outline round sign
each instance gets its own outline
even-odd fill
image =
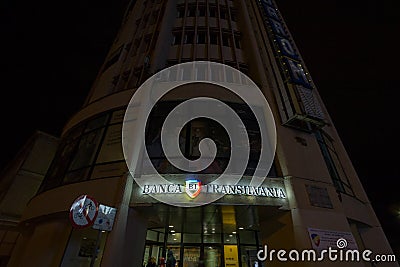
[[[87,195],[82,195],[75,200],[72,205],[70,209],[69,217],[72,223],[73,227],[78,228],[83,228],[91,226],[95,221],[98,214],[98,205],[97,201],[93,198]]]

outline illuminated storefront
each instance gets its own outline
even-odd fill
[[[215,267],[222,266],[239,266],[239,258],[243,267],[254,266],[255,256],[260,244],[259,234],[259,230],[256,224],[257,218],[257,209],[253,207],[243,206],[226,206],[212,205],[203,207],[184,209],[174,207],[160,206],[153,208],[158,214],[153,217],[161,218],[158,223],[152,222],[164,226],[160,227],[155,226],[148,229],[146,237],[146,246],[144,256],[144,263],[153,255],[159,261],[165,254],[166,248],[172,250],[178,262],[182,262],[184,267],[195,266],[199,266],[202,261],[205,266]],[[240,222],[236,219],[240,217],[252,218],[250,220]]]

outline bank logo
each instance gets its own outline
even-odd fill
[[[185,190],[188,196],[193,199],[197,197],[200,194],[201,190],[201,181],[199,181],[194,179],[192,180],[187,180],[185,186]]]

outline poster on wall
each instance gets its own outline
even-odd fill
[[[94,229],[96,229],[104,231],[111,231],[113,226],[117,209],[115,208],[100,204],[99,207],[98,211],[98,215],[92,227]]]
[[[330,246],[334,249],[338,249],[338,248],[342,249],[357,250],[358,248],[355,240],[351,232],[346,232],[330,230],[316,229],[312,228],[308,228],[309,238],[310,238],[313,249],[318,250],[316,251],[327,250]]]
[[[225,244],[224,249],[225,267],[239,267],[238,253],[238,249],[236,245],[226,245]]]

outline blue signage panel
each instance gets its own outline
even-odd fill
[[[301,64],[289,58],[285,58],[284,60],[288,69],[291,80],[293,83],[302,85],[307,88],[312,88],[312,87],[308,80],[303,68]]]
[[[277,36],[276,39],[281,52],[283,55],[297,60],[299,59],[299,57],[290,41],[287,39]]]
[[[275,34],[286,38],[288,35],[286,31],[281,23],[273,19],[270,19],[269,21],[272,29]]]

